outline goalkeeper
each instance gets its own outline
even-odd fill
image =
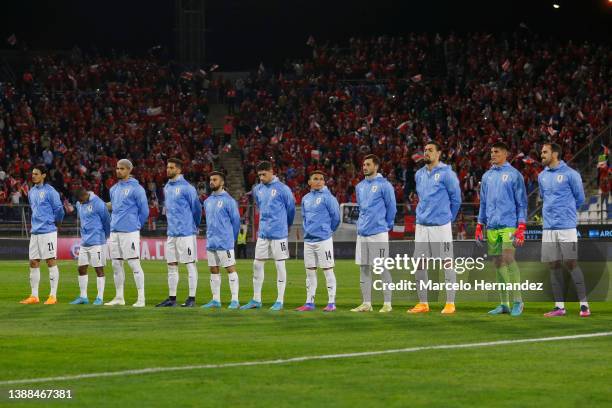
[[[515,246],[522,246],[524,242],[525,224],[527,205],[526,191],[523,177],[520,172],[510,165],[507,161],[509,149],[502,141],[492,144],[491,151],[491,160],[492,166],[482,177],[480,196],[480,207],[475,237],[476,241],[483,241],[483,227],[486,226],[489,256],[492,256],[496,269],[497,281],[501,283],[520,283],[520,272],[514,257]],[[500,293],[501,303],[488,313],[494,315],[510,313],[513,317],[521,315],[523,310],[523,303],[520,291],[513,290],[513,304],[510,310],[508,290],[502,289]]]

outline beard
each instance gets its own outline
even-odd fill
[[[213,192],[215,192],[219,191],[222,187],[221,185],[217,186],[216,188],[212,186],[210,186]]]
[[[428,158],[429,157],[424,157],[423,160],[425,164],[429,164],[432,163],[432,159]]]

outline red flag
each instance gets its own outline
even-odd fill
[[[181,74],[181,78],[187,80],[192,80],[193,78],[193,73],[191,72],[185,72]]]
[[[409,122],[410,121],[405,121],[401,123],[400,124],[397,128],[398,131],[403,132],[408,128]]]
[[[510,65],[511,65],[509,60],[507,58],[504,63],[501,65],[503,66],[501,66],[504,71],[508,71],[510,67]]]
[[[422,152],[416,152],[411,156],[412,160],[416,162],[420,161],[424,159],[424,156]]]
[[[416,83],[420,82],[422,80],[422,76],[421,74],[417,74],[412,77],[411,78],[412,81]]]

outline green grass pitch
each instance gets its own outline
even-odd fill
[[[434,304],[429,315],[406,315],[407,303],[396,302],[392,313],[352,314],[349,309],[360,303],[358,270],[351,261],[337,261],[337,313],[325,314],[321,310],[327,298],[324,276],[319,272],[318,310],[301,314],[291,310],[303,303],[305,296],[303,262],[289,261],[285,311],[276,314],[267,310],[276,297],[274,264],[267,262],[263,310],[240,311],[189,309],[157,309],[151,306],[167,297],[166,268],[162,261],[145,262],[147,308],[74,306],[68,304],[78,293],[75,262],[60,263],[59,305],[51,306],[17,304],[29,291],[27,262],[0,262],[0,383],[11,380],[118,371],[145,368],[232,363],[425,346],[561,336],[612,331],[612,303],[591,303],[592,317],[579,319],[577,304],[568,304],[569,313],[565,318],[546,319],[541,316],[551,307],[550,303],[527,303],[524,315],[518,318],[485,315],[494,303],[462,303],[458,294],[456,316],[440,316],[441,304]],[[612,404],[612,336],[593,338],[458,349],[432,350],[341,359],[313,360],[273,365],[227,367],[13,385],[0,385],[0,406],[183,407],[339,407],[405,407],[409,406],[446,407],[500,406],[505,407],[556,407],[603,406]],[[9,389],[71,389],[72,400],[29,401],[9,399]],[[251,261],[239,261],[241,304],[252,296]],[[198,303],[209,301],[210,293],[206,263],[201,262]],[[136,296],[132,275],[126,268],[126,301],[132,304]],[[184,300],[187,288],[186,271],[181,266],[178,299]],[[110,264],[107,268],[106,301],[115,295]],[[48,295],[48,274],[45,266],[41,271],[41,301]],[[226,273],[222,277],[222,299],[226,307],[230,296]],[[90,270],[89,295],[95,298],[95,277]]]

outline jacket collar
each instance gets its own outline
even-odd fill
[[[552,168],[551,169],[548,165],[545,169],[545,171],[557,171],[562,169],[567,166],[565,162],[562,160],[558,163],[560,164],[556,167]]]

